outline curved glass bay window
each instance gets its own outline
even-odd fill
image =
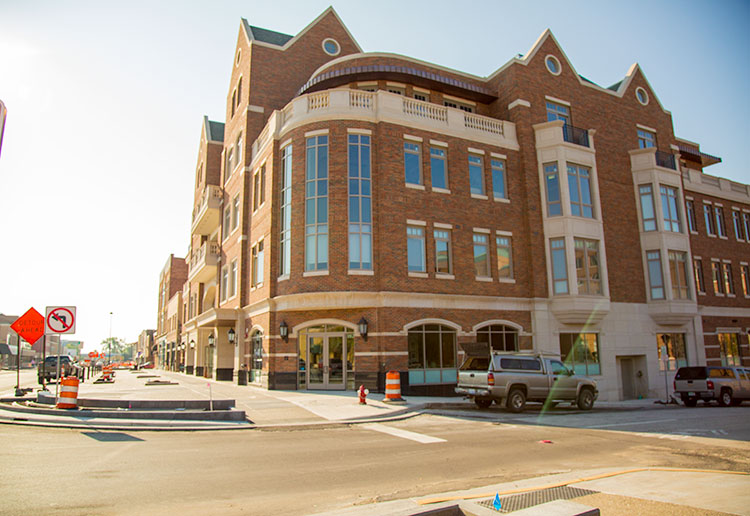
[[[305,271],[328,270],[328,135],[321,135],[307,138],[306,161],[305,248]]]
[[[372,270],[372,224],[371,191],[370,148],[370,135],[349,134],[348,138],[349,198],[349,268],[359,270]]]
[[[456,383],[456,330],[447,326],[436,324],[428,324],[411,328],[408,333],[409,385],[452,383]]]

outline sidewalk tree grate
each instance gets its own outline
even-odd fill
[[[568,500],[579,497],[598,493],[595,491],[567,486],[560,486],[551,488],[528,492],[515,495],[511,495],[500,498],[503,507],[497,512],[508,513],[557,500]],[[495,510],[493,504],[494,498],[490,498],[475,502],[476,504],[489,509]]]

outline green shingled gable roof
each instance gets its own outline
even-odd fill
[[[248,36],[253,40],[280,46],[284,45],[293,38],[293,36],[254,26],[250,26],[243,17],[242,21],[246,29]]]

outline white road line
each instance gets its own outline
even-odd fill
[[[661,422],[676,421],[678,419],[663,419],[661,420],[655,420],[635,422],[622,423],[612,424],[598,425],[582,427],[582,428],[591,429],[620,426],[627,426],[648,424]]]
[[[360,425],[364,428],[398,437],[415,441],[424,444],[444,442],[447,440],[426,435],[391,427],[377,423],[371,423]]]

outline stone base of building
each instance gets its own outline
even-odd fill
[[[185,369],[185,373],[190,375],[194,374],[194,366],[186,366]]]
[[[297,390],[297,373],[281,372],[270,372],[268,375],[268,383],[267,388],[273,390]]]
[[[234,370],[231,368],[216,368],[216,380],[223,381],[233,381],[233,376]]]
[[[195,368],[195,372],[194,372],[196,376],[203,376],[204,372],[204,367],[202,366],[196,366]]]

